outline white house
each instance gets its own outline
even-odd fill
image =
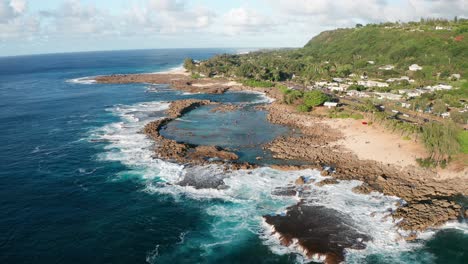
[[[315,85],[319,87],[323,87],[327,85],[329,83],[326,81],[322,81],[318,82],[315,82]]]
[[[450,78],[452,80],[460,80],[461,76],[460,74],[452,74]]]
[[[370,95],[364,92],[355,90],[349,90],[351,91],[347,91],[347,95],[349,96],[356,97],[366,98],[370,97]]]
[[[375,93],[378,97],[380,99],[396,100],[400,100],[402,99],[402,95],[389,93]]]
[[[329,85],[327,88],[332,91],[344,92],[345,91],[349,88],[349,85],[345,84],[340,84],[338,85]]]
[[[325,101],[324,106],[329,108],[329,109],[333,107],[333,108],[336,107],[337,107],[338,103],[334,102],[326,102]]]
[[[417,64],[412,64],[414,65],[409,66],[409,70],[412,71],[418,71],[423,69],[422,67]]]
[[[446,113],[442,113],[441,115],[445,120],[445,118],[449,118],[450,116],[450,112],[444,112]]]
[[[418,97],[425,93],[426,92],[425,90],[417,89],[411,89],[413,90],[405,89],[401,89],[403,90],[399,90],[399,94],[405,94],[409,97]]]
[[[396,67],[392,65],[387,65],[379,67],[380,70],[392,70]]]
[[[403,102],[402,104],[401,102],[401,106],[405,108],[410,108],[411,104],[409,103],[407,103]]]
[[[389,84],[382,82],[375,81],[369,80],[365,81],[358,81],[358,85],[361,85],[365,87],[389,87]]]
[[[368,64],[374,65],[375,63],[375,61],[367,61]]]
[[[436,25],[435,30],[449,30],[449,31],[453,29],[450,27],[437,26]]]
[[[454,87],[450,85],[441,84],[440,84],[433,86],[428,86],[424,88],[426,89],[433,92],[434,91],[446,90],[450,90]]]
[[[391,83],[401,81],[408,81],[409,83],[413,83],[416,81],[412,79],[411,79],[407,76],[403,76],[399,78],[393,78],[387,79],[387,81],[385,82]]]

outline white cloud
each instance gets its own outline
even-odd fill
[[[134,34],[136,29],[140,31],[167,34],[172,34],[186,32],[195,32],[206,29],[211,26],[216,16],[215,13],[206,8],[201,6],[189,7],[186,1],[156,0],[148,0],[145,5],[141,6],[134,5],[125,13],[124,18],[125,32]]]
[[[260,14],[253,10],[245,8],[236,8],[231,10],[222,16],[223,26],[224,24],[224,33],[231,35],[235,35],[243,33],[253,33],[263,31],[272,31],[275,24],[272,20],[265,16]]]
[[[325,24],[338,26],[344,24],[350,24],[361,21],[366,22],[374,22],[419,20],[422,17],[435,17],[452,18],[457,15],[462,16],[468,13],[468,0],[409,0],[396,2],[389,0],[342,0],[338,1],[322,0],[316,0],[312,1],[306,0],[271,0],[267,2],[280,14],[290,20],[298,20],[298,19],[312,23],[324,25]]]
[[[27,4],[25,0],[11,0],[10,3],[11,7],[13,8],[16,13],[20,14],[26,11]]]
[[[183,0],[149,0],[148,3],[150,9],[158,10],[164,12],[180,12],[185,10],[186,6],[186,2]]]
[[[0,0],[0,24],[4,24],[9,22],[23,14],[23,13],[26,9],[26,2],[22,0]]]
[[[422,17],[436,17],[451,18],[455,16],[466,17],[468,13],[468,0],[342,0],[338,1],[328,0],[258,0],[249,2],[245,1],[229,1],[230,9],[221,13],[213,7],[220,5],[202,6],[203,1],[175,0],[138,0],[126,1],[122,9],[104,8],[90,0],[61,0],[56,7],[38,11],[32,11],[27,8],[27,0],[0,0],[0,41],[15,43],[30,40],[31,45],[40,41],[53,40],[57,42],[62,40],[68,42],[93,40],[93,43],[106,43],[113,40],[130,41],[145,39],[168,39],[174,42],[176,38],[202,42],[212,46],[216,43],[247,46],[252,43],[266,43],[276,45],[301,45],[314,35],[326,29],[353,26],[357,23],[374,23],[399,20],[403,21],[418,20]]]

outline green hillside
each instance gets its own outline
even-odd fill
[[[395,70],[401,73],[407,70],[409,65],[417,64],[422,66],[424,77],[430,78],[440,73],[444,76],[450,73],[459,73],[465,76],[468,72],[468,32],[461,33],[454,30],[439,30],[427,29],[421,32],[414,27],[403,28],[388,28],[380,26],[367,26],[362,28],[348,29],[341,29],[324,32],[313,38],[301,51],[307,56],[313,57],[315,61],[328,61],[343,64],[351,64],[354,69],[363,69],[372,70],[372,66],[367,61],[374,61],[376,65],[385,65],[390,64],[395,66]]]
[[[456,21],[436,20],[431,20],[401,24],[397,23],[374,24],[363,27],[359,25],[355,28],[341,29],[323,32],[311,40],[302,49],[295,49],[255,52],[243,55],[220,55],[203,62],[199,65],[188,65],[187,69],[210,76],[220,76],[275,81],[293,80],[298,83],[306,84],[322,79],[329,79],[335,77],[346,77],[353,72],[358,75],[366,74],[370,77],[380,78],[395,77],[407,75],[418,81],[415,85],[425,85],[446,80],[453,74],[460,74],[465,79],[468,75],[468,20],[461,19]],[[423,67],[423,71],[413,72],[408,71],[408,67],[413,64],[417,64]],[[378,68],[388,64],[395,66],[393,70],[385,71]]]

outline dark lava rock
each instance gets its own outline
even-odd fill
[[[295,196],[297,193],[294,186],[288,186],[286,187],[279,187],[275,188],[272,192],[273,195],[280,196]]]
[[[293,239],[297,239],[299,244],[304,250],[310,259],[315,253],[325,257],[325,263],[339,263],[344,261],[344,252],[346,248],[357,249],[363,249],[366,247],[364,242],[369,241],[371,238],[357,230],[347,216],[335,210],[320,206],[298,204],[289,208],[286,215],[268,215],[264,216],[266,223],[271,224],[280,236],[281,242],[288,247],[293,241]]]
[[[177,183],[178,185],[183,186],[191,186],[197,189],[218,189],[220,190],[229,188],[229,186],[225,185],[223,179],[227,177],[225,174],[217,171],[212,171],[197,167],[191,167],[191,173],[184,176],[183,180]]]

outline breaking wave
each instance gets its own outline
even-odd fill
[[[90,77],[85,77],[70,79],[65,82],[77,84],[87,84],[87,85],[91,84],[95,84],[97,80],[93,79],[97,76],[92,76]]]

